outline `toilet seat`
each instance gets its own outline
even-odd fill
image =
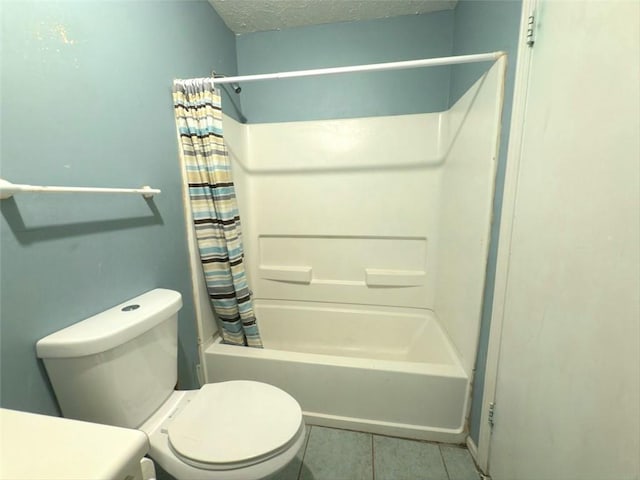
[[[291,448],[299,439],[304,427],[300,405],[289,394],[271,385],[250,381],[231,381],[205,385],[178,411],[168,419],[163,429],[167,432],[169,445],[173,453],[185,463],[199,469],[210,470],[235,470],[263,462]]]

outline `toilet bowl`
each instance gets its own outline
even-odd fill
[[[259,480],[279,471],[293,459],[305,441],[305,426],[300,405],[289,394],[274,386],[258,382],[242,380],[207,384],[198,390],[181,391],[172,389],[177,379],[177,313],[182,305],[180,293],[169,290],[156,289],[50,335],[37,342],[36,351],[43,360],[63,415],[69,418],[139,429],[148,435],[151,459],[178,480]]]
[[[301,411],[296,407],[297,403],[291,396],[279,389],[263,383],[244,381],[234,381],[205,385],[200,390],[176,391],[169,398],[139,429],[149,436],[149,455],[170,474],[179,479],[208,480],[258,480],[281,470],[294,458],[305,442],[305,427]],[[243,402],[228,404],[239,398],[260,398],[260,404]],[[218,405],[227,405],[227,408],[210,408]]]
[[[305,425],[296,401],[282,390],[263,383],[246,381],[233,381],[206,385],[199,390],[174,392],[166,402],[139,429],[148,435],[150,446],[149,455],[169,473],[178,479],[209,480],[255,480],[264,478],[284,468],[296,455],[305,441]],[[237,402],[238,398],[254,398],[259,402],[256,408],[247,413],[248,402]],[[250,392],[250,397],[243,396]]]

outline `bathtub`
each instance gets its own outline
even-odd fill
[[[276,385],[289,393],[299,401],[309,424],[348,429],[416,439],[456,443],[464,441],[464,430],[470,382],[449,339],[441,328],[433,312],[421,309],[405,309],[367,306],[363,307],[303,302],[256,300],[254,305],[265,349],[256,349],[225,345],[216,337],[204,352],[206,382],[215,382],[239,379],[256,380]]]

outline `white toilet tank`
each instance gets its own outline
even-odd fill
[[[182,306],[181,294],[175,291],[163,289],[155,289],[39,340],[36,345],[37,355],[42,358],[64,417],[131,428],[139,427],[174,391],[177,379],[177,314]]]

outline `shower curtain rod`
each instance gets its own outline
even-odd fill
[[[507,54],[501,51],[487,53],[414,60],[372,64],[305,70],[229,77],[215,78],[212,80],[217,84],[223,84],[265,80],[303,77],[358,72],[392,70],[418,68],[422,67],[452,65],[479,62],[494,61]]]

